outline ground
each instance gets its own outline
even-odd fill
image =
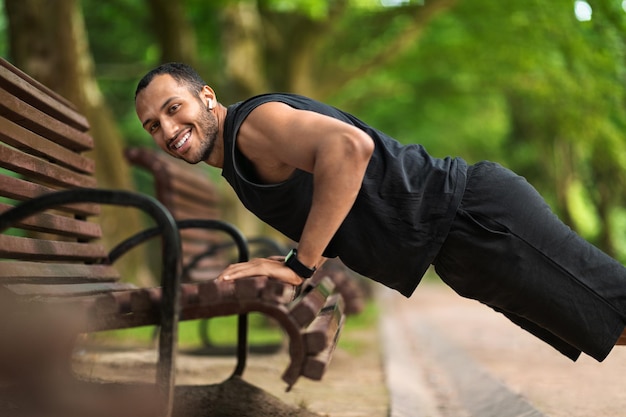
[[[464,414],[448,410],[456,393],[446,392],[445,384],[438,384],[437,366],[448,358],[432,353],[433,339],[442,337],[475,364],[513,392],[526,399],[546,417],[626,417],[626,346],[617,346],[601,364],[584,354],[574,363],[546,344],[513,324],[503,316],[475,301],[462,298],[445,285],[437,281],[422,283],[413,296],[408,300],[391,293],[391,308],[386,308],[386,313],[407,323],[407,329],[426,328],[433,331],[414,335],[410,330],[403,333],[411,346],[415,347],[414,353],[424,365],[419,369],[426,372],[429,388],[435,392],[441,417],[462,417]],[[494,399],[485,398],[485,406]],[[471,381],[475,385],[481,381]],[[461,372],[462,366],[455,371]]]
[[[176,417],[233,416],[241,417],[266,416],[312,417],[316,416],[339,417],[386,417],[388,413],[388,401],[381,361],[381,355],[377,328],[350,332],[351,344],[350,352],[338,346],[323,381],[310,381],[302,377],[289,392],[285,392],[286,386],[280,377],[286,365],[287,357],[284,351],[268,355],[251,355],[242,379],[228,379],[234,368],[234,358],[230,356],[207,356],[182,353],[178,359],[176,410]],[[119,350],[85,349],[76,353],[75,369],[79,374],[92,380],[128,383],[132,381],[151,381],[154,375],[155,351],[150,349],[125,349]]]

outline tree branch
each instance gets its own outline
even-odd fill
[[[331,76],[324,77],[318,85],[322,85],[322,89],[319,93],[323,98],[328,96],[352,79],[361,77],[370,72],[388,64],[403,54],[418,40],[427,24],[438,15],[454,6],[457,0],[427,0],[424,6],[409,5],[392,9],[384,15],[382,20],[388,22],[400,15],[411,16],[411,23],[406,25],[404,30],[399,33],[386,47],[365,61],[352,67],[350,71],[336,72],[336,65],[332,65],[334,69]],[[322,70],[322,75],[330,72]]]

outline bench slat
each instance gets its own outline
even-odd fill
[[[35,107],[42,109],[47,113],[73,126],[77,129],[83,131],[89,130],[89,124],[85,116],[79,113],[74,104],[60,95],[23,72],[19,71],[7,61],[0,58],[0,86],[9,92]]]
[[[290,308],[290,313],[299,325],[303,327],[308,326],[315,318],[323,307],[328,296],[332,294],[335,286],[333,282],[328,277],[324,277],[319,283],[310,289],[305,289],[305,294],[298,298]]]
[[[181,239],[190,243],[196,242],[199,243],[203,243],[205,247],[209,245],[221,244],[222,247],[229,240],[224,233],[214,229],[206,228],[186,228],[180,230],[181,235]],[[210,215],[212,214],[206,211],[199,213],[182,213],[170,209],[168,206],[168,211],[178,220],[184,220],[188,219],[192,220],[213,219],[217,218]]]
[[[325,350],[314,356],[307,356],[302,372],[302,376],[318,381],[321,380],[332,358],[332,355],[336,347],[345,319],[342,315],[341,323],[340,321],[337,331],[334,335],[332,343],[329,343]]]
[[[90,150],[94,146],[92,137],[86,133],[78,130],[73,127],[62,122],[35,108],[3,89],[0,89],[0,114],[7,118],[40,135],[51,139],[69,149],[79,152]]]
[[[91,295],[114,291],[122,291],[137,288],[133,285],[128,283],[114,281],[110,282],[103,282],[76,284],[56,284],[52,285],[40,284],[9,284],[4,287],[14,294],[22,296],[61,297],[72,297],[80,295]]]
[[[96,187],[96,181],[93,177],[80,174],[63,167],[56,165],[6,146],[0,146],[0,166],[4,168],[26,176],[35,180],[46,182],[62,186],[87,187]]]
[[[212,267],[218,265],[224,268],[229,263],[227,258],[223,256],[224,252],[220,250],[216,250],[212,245],[207,245],[208,239],[206,241],[202,241],[195,239],[191,240],[189,239],[183,239],[182,242],[183,253],[184,259],[189,260],[203,254],[203,258],[198,265],[198,267],[205,265]],[[210,256],[207,256],[207,252],[210,252]],[[213,240],[214,240],[214,237],[208,237]]]
[[[217,191],[214,185],[206,178],[202,177],[198,178],[199,172],[194,172],[192,177],[191,173],[186,173],[186,178],[182,178],[175,173],[171,169],[167,169],[168,175],[170,175],[169,182],[169,192],[179,195],[184,199],[188,199],[197,200],[199,205],[205,208],[218,207],[218,201],[216,197]],[[208,173],[201,175],[208,175]]]
[[[295,299],[296,295],[296,287],[292,285],[288,284],[275,280],[268,280],[265,287],[261,292],[261,298],[264,300],[274,302],[278,304],[287,304],[291,302]]]
[[[0,257],[27,260],[31,260],[78,261],[85,261],[94,262],[106,258],[107,254],[104,248],[99,244],[91,244],[71,242],[56,241],[52,242],[47,240],[4,235],[0,235]]]
[[[215,207],[211,207],[204,202],[200,200],[199,196],[193,197],[185,196],[178,194],[171,194],[169,204],[170,210],[177,219],[211,218],[215,219],[219,218],[220,214],[219,210]]]
[[[46,233],[52,233],[64,236],[69,236],[89,240],[100,238],[102,233],[99,225],[81,220],[77,220],[64,216],[43,213],[28,218],[16,224],[15,226],[23,229],[28,230]],[[0,203],[0,213],[1,213],[13,207],[6,204]]]
[[[307,328],[304,334],[304,339],[306,350],[308,354],[317,354],[323,351],[336,334],[344,312],[344,304],[343,299],[337,292],[328,298],[324,306],[318,315]]]
[[[34,155],[47,159],[52,160],[81,172],[93,174],[95,171],[95,162],[91,159],[85,157],[46,139],[3,117],[0,117],[0,139],[5,143]]]
[[[64,283],[99,282],[113,281],[119,279],[119,275],[115,268],[109,265],[66,264],[62,263],[50,263],[28,262],[2,262],[0,270],[0,284],[27,283],[51,283],[59,284]]]
[[[159,151],[155,151],[143,148],[127,149],[126,156],[131,162],[148,170],[156,174],[166,171],[168,183],[167,187],[170,191],[175,190],[188,190],[187,193],[193,195],[197,195],[200,189],[208,197],[217,195],[217,189],[208,176],[208,172],[204,172],[201,168],[188,166],[190,165],[186,163],[175,159]],[[216,202],[218,199],[212,198],[209,202]]]
[[[143,148],[130,148],[125,151],[126,158],[133,164],[149,171],[155,178],[155,189],[157,197],[162,202],[173,212],[178,211],[176,200],[197,200],[201,205],[203,211],[210,207],[218,207],[218,196],[217,189],[206,173],[196,167],[192,167],[185,163],[176,160],[161,152]],[[216,212],[213,217],[206,216],[206,218],[219,218]]]
[[[0,196],[22,201],[55,191],[55,189],[42,185],[29,182],[22,179],[2,175],[0,178]],[[81,216],[89,217],[100,213],[100,206],[96,204],[84,203],[86,204],[75,204],[63,206],[58,206],[57,209],[69,212]]]

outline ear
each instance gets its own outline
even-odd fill
[[[214,91],[207,85],[205,85],[200,92],[200,97],[202,101],[206,102],[209,109],[213,109],[214,107],[214,103],[216,103],[217,102]]]

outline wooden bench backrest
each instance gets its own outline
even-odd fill
[[[126,159],[133,165],[145,170],[150,173],[153,179],[155,196],[170,212],[176,220],[195,219],[220,219],[220,203],[218,191],[206,172],[200,168],[176,159],[158,150],[147,148],[128,148],[125,152]],[[224,236],[216,231],[201,229],[187,229],[181,231],[183,264],[187,265],[194,257],[225,241]],[[226,258],[224,251],[213,256],[205,258],[193,274],[202,274],[203,278],[196,275],[196,279],[213,278],[233,259]],[[182,279],[190,279],[189,276]]]
[[[83,153],[94,147],[93,138],[88,134],[89,124],[71,103],[3,60],[0,60],[0,212],[7,210],[17,203],[51,191],[79,187],[96,188],[95,162]],[[118,272],[110,266],[97,264],[107,256],[105,248],[97,242],[101,235],[101,227],[91,220],[100,213],[98,204],[75,204],[62,207],[28,218],[15,227],[0,235],[0,285],[9,286],[16,292],[45,292],[48,284],[70,284],[93,283],[93,287],[118,280]]]

